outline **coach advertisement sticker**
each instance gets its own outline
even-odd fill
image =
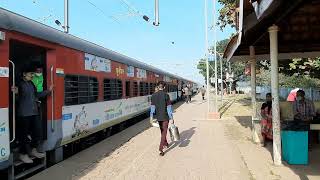
[[[127,66],[127,77],[134,77],[135,76],[134,71],[134,67],[132,66]]]
[[[111,61],[107,59],[90,54],[86,53],[85,54],[85,70],[100,72],[111,72]]]
[[[96,128],[108,122],[112,121],[116,121],[120,118],[128,116],[132,114],[139,113],[146,110],[150,107],[150,103],[148,100],[148,96],[144,96],[140,97],[136,97],[128,99],[124,99],[111,101],[101,102],[88,104],[68,106],[64,106],[62,114],[63,141],[69,141],[86,135],[86,134],[94,132]]]
[[[8,109],[6,108],[1,108],[0,111],[0,162],[2,162],[8,160],[10,153],[9,130],[8,113]]]
[[[147,78],[147,74],[146,70],[141,69],[137,68],[137,78]]]

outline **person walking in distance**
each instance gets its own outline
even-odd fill
[[[162,156],[164,155],[164,148],[168,148],[168,143],[166,138],[169,122],[173,123],[172,107],[169,95],[164,91],[165,87],[165,86],[164,82],[160,81],[157,86],[158,88],[158,92],[154,93],[151,98],[151,105],[150,118],[153,119],[153,115],[154,115],[156,111],[156,117],[160,127],[161,137],[159,148],[159,155]]]
[[[203,86],[200,90],[202,96],[202,100],[206,99],[205,98],[205,95],[206,91],[205,87]]]
[[[184,90],[185,98],[186,103],[189,103],[190,101],[190,97],[189,99],[190,95],[189,97],[190,93],[190,88],[189,90],[188,86],[185,86],[183,90]]]
[[[191,98],[193,94],[193,91],[191,85],[192,84],[188,84],[189,92],[188,99],[189,97],[189,101],[191,104]]]

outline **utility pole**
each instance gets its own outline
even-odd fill
[[[218,76],[217,69],[217,51],[216,53],[217,48],[216,45],[217,47],[217,43],[216,28],[216,0],[213,0],[213,12],[214,14],[213,18],[214,38],[214,53],[215,69],[215,112],[218,112],[218,99],[217,101],[218,91],[217,76]]]
[[[69,0],[64,0],[64,31],[65,33],[69,33]]]
[[[209,57],[208,59],[209,53],[208,36],[208,24],[207,20],[208,22],[207,14],[208,16],[207,9],[207,0],[204,0],[205,6],[204,14],[205,18],[205,50],[206,66],[206,75],[207,79],[206,77],[207,91],[206,90],[207,98],[207,106],[208,114],[210,111],[210,94],[209,96],[210,90],[210,84],[209,80],[210,82],[209,75]]]
[[[153,25],[158,26],[159,26],[159,0],[155,0],[155,23],[154,21]]]

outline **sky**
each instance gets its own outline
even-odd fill
[[[154,66],[166,71],[200,83],[204,83],[204,79],[196,67],[199,59],[204,57],[205,53],[205,38],[204,1],[198,0],[159,0],[159,8],[160,26],[156,27],[151,24],[154,19],[154,0],[69,0],[69,21],[70,31],[69,33],[76,36],[138,60]],[[53,22],[58,19],[62,24],[64,21],[64,0],[0,0],[0,7],[7,9],[50,26],[54,28],[62,30],[63,29]],[[227,39],[235,31],[228,26],[223,32],[217,29],[217,40]],[[208,26],[213,26],[213,1],[208,0]],[[213,45],[214,30],[209,30],[209,46]],[[141,15],[147,15],[150,19],[150,23],[143,20]],[[221,5],[217,3],[217,9],[221,9]]]

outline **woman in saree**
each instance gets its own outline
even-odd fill
[[[262,104],[261,111],[262,120],[261,121],[261,131],[263,139],[263,144],[265,147],[267,139],[268,140],[272,140],[273,138],[272,120],[272,98],[271,93],[267,93],[266,96],[266,102]]]

